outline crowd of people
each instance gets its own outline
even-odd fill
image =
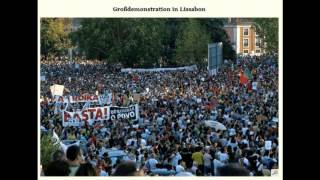
[[[82,147],[70,146],[66,152],[56,152],[60,155],[51,161],[43,175],[77,175],[84,176],[88,175],[113,176],[121,175],[202,176],[242,175],[261,176],[269,176],[271,169],[277,169],[279,162],[278,119],[278,58],[274,55],[255,57],[248,56],[238,57],[235,62],[225,61],[216,75],[210,75],[205,67],[199,67],[194,71],[149,72],[129,73],[120,71],[121,65],[110,65],[105,62],[80,60],[72,63],[58,60],[41,61],[41,75],[46,77],[41,82],[41,126],[48,132],[54,131],[63,140],[80,140],[85,143]],[[138,103],[140,119],[136,120],[114,120],[96,121],[92,126],[86,125],[79,127],[63,127],[61,113],[54,113],[55,105],[50,89],[53,84],[64,85],[65,89],[64,95],[99,94],[110,91],[113,95],[112,104],[116,106],[127,106]],[[106,152],[103,157],[98,156],[99,152],[112,148],[122,150],[127,153],[130,160],[118,160],[114,165]],[[205,124],[205,120],[214,120],[224,125],[227,130],[215,129]],[[244,84],[239,80],[245,69],[250,71],[252,77]],[[265,141],[271,141],[271,148],[266,148]],[[133,98],[134,93],[140,95],[138,100]],[[73,110],[81,108],[81,103]],[[256,87],[251,86],[253,82],[257,83]]]

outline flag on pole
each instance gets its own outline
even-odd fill
[[[243,86],[244,85],[248,83],[248,79],[242,71],[240,74],[240,82]]]
[[[248,78],[246,79],[253,79],[253,76],[251,72],[248,68],[246,68],[244,74],[245,72],[245,76]]]

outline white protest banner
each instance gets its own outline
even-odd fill
[[[81,120],[81,112],[71,112],[63,111],[62,119],[63,123],[62,122],[63,127],[74,126],[78,127],[84,125],[82,121]]]
[[[271,150],[272,142],[273,141],[265,141],[265,149],[267,150]]]
[[[66,153],[67,149],[71,146],[76,145],[76,146],[80,146],[80,140],[74,141],[70,140],[72,141],[68,140],[64,140],[60,142],[60,146],[65,153]]]
[[[57,96],[57,95],[53,98],[55,98],[54,101],[54,102],[59,103],[69,103],[69,101],[67,97],[65,96]]]
[[[110,119],[113,120],[133,119],[138,120],[139,118],[139,109],[138,104],[135,105],[127,107],[123,107],[111,106],[110,109]]]
[[[104,106],[106,107],[102,107],[88,108],[81,111],[73,112],[63,111],[62,117],[63,125],[64,127],[69,126],[80,126],[84,125],[84,122],[90,120],[94,120],[96,121],[101,120],[105,120],[109,119],[109,111],[110,107],[108,106]]]
[[[138,104],[132,106],[126,107],[108,106],[91,108],[83,109],[84,110],[74,112],[62,111],[62,119],[63,123],[62,123],[64,127],[71,126],[82,126],[84,125],[86,121],[90,121],[109,120],[107,119],[115,120],[130,119],[134,119],[138,120],[139,118],[139,108]]]
[[[57,96],[62,96],[63,94],[64,86],[63,85],[59,85],[55,84],[55,85],[50,86],[50,91],[51,89],[52,96],[59,95]]]
[[[105,104],[109,105],[111,102],[109,96],[110,95],[108,95],[102,94],[104,95],[99,95],[98,97],[98,101],[101,106],[104,106]]]
[[[257,88],[258,82],[252,82],[252,88],[253,90],[257,90]]]
[[[53,134],[52,139],[53,145],[55,145],[60,143],[60,139],[57,134],[56,134],[54,130],[53,129]]]
[[[55,96],[55,100],[54,98],[55,105],[54,114],[58,114],[59,113],[63,110],[66,110],[69,105],[69,101],[67,97],[59,96]]]
[[[129,68],[125,68],[121,69],[121,72],[129,72],[127,73],[134,72],[157,72],[170,71],[174,71],[183,70],[192,71],[197,69],[197,66],[195,65],[190,65],[192,66],[187,66],[175,68],[159,68],[143,69],[139,68],[135,69]]]
[[[205,120],[205,125],[209,127],[214,128],[217,130],[226,130],[226,127],[224,125],[217,121],[207,120],[206,122]]]
[[[98,102],[99,100],[99,99],[98,95],[81,95],[79,96],[71,96],[69,97],[70,103],[85,102]]]

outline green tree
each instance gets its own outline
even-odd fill
[[[59,145],[53,145],[52,140],[52,134],[41,134],[40,149],[40,161],[43,168],[45,169],[45,168],[48,164],[50,161],[52,153],[58,150],[59,149]]]
[[[165,31],[163,39],[163,43],[162,54],[163,61],[165,65],[173,66],[177,66],[177,64],[175,60],[176,46],[176,41],[179,34],[183,29],[183,26],[185,22],[189,20],[188,19],[174,18],[169,18],[165,20]]]
[[[214,43],[218,42],[222,42],[223,44],[223,58],[226,59],[230,59],[234,60],[236,56],[236,53],[232,47],[231,43],[226,32],[223,28],[223,27],[227,20],[226,18],[215,18],[213,19],[199,19],[201,24],[206,28],[207,32],[209,32],[210,40],[210,41]]]
[[[207,56],[207,47],[210,40],[209,34],[208,33],[200,24],[198,20],[194,19],[188,19],[188,20],[184,25],[183,31],[178,35],[176,42],[176,53],[175,57],[177,64],[182,65],[188,65],[193,64],[204,65],[206,61],[204,61]]]
[[[115,63],[120,62],[126,66],[131,67],[135,65],[142,67],[149,67],[163,65],[175,66],[183,64],[200,63],[207,57],[207,42],[223,42],[223,46],[224,57],[228,58],[235,55],[223,27],[224,20],[218,19],[203,19],[159,18],[132,18],[128,19],[120,18],[97,18],[95,19],[82,19],[80,28],[76,31],[71,33],[71,38],[74,46],[77,46],[80,52],[85,54],[87,58],[105,60],[110,63]],[[187,55],[192,55],[191,59],[184,59]]]
[[[254,25],[256,29],[257,34],[261,37],[261,40],[262,42],[260,46],[267,52],[274,53],[278,53],[278,31],[279,29],[278,18],[255,18],[254,21]]]
[[[111,63],[120,62],[127,66],[133,66],[134,64],[138,64],[142,66],[150,66],[158,61],[161,57],[163,42],[165,24],[163,20],[159,19],[150,19],[140,18],[126,19],[112,18],[110,19],[84,19],[81,23],[81,27],[78,31],[74,32],[71,36],[74,44],[77,44],[80,50],[85,53],[87,57],[91,59],[96,58],[101,60],[104,59]]]
[[[45,56],[46,58],[49,54],[56,55],[61,55],[66,53],[67,49],[71,47],[71,42],[69,38],[69,34],[71,29],[71,19],[51,18],[42,18],[41,21],[40,33],[41,39],[41,54]]]

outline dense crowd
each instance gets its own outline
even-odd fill
[[[86,175],[99,175],[104,176],[117,175],[160,175],[185,176],[189,175],[204,176],[210,176],[229,175],[222,172],[225,167],[243,170],[244,174],[253,176],[270,175],[270,169],[278,169],[279,159],[278,122],[278,61],[277,56],[268,55],[259,57],[251,56],[238,57],[235,62],[226,61],[216,75],[211,76],[206,68],[199,67],[194,71],[154,72],[125,73],[120,71],[122,65],[111,65],[104,62],[80,60],[75,62],[57,60],[41,61],[41,75],[45,76],[45,80],[41,81],[41,127],[48,132],[56,131],[61,140],[80,140],[85,143],[79,148],[72,146],[65,152],[60,152],[60,157],[50,163],[52,167],[70,167],[65,173],[71,175],[81,175],[82,171],[91,172]],[[113,95],[112,104],[118,106],[127,106],[138,103],[140,117],[137,121],[133,120],[114,121],[110,120],[94,122],[92,126],[87,125],[80,127],[62,127],[61,113],[54,113],[55,105],[50,89],[53,84],[65,85],[65,95],[100,94],[110,91]],[[102,157],[98,156],[99,152],[111,148],[122,150],[127,153],[130,161],[119,160],[113,165],[107,153]],[[226,130],[215,129],[204,124],[205,120],[215,120],[224,125]],[[246,69],[252,76],[245,84],[240,82],[240,77]],[[131,168],[140,170],[136,173],[122,172]],[[82,104],[80,103],[67,110],[81,109]],[[271,141],[271,148],[266,149],[265,141]],[[140,95],[139,101],[133,98],[134,93]],[[256,88],[252,86],[253,82],[257,83]]]

